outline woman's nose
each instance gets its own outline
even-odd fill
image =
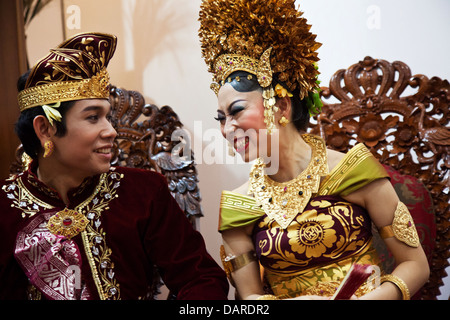
[[[227,117],[223,128],[223,134],[225,137],[226,138],[233,135],[236,129],[236,121],[233,119],[229,117]]]

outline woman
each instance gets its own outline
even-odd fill
[[[106,69],[116,47],[116,36],[98,33],[85,33],[74,36],[53,49],[19,80],[19,103],[21,115],[16,128],[26,153],[33,159],[27,170],[2,182],[0,197],[0,240],[2,247],[0,254],[0,299],[141,299],[152,298],[155,289],[154,278],[155,267],[159,270],[166,285],[179,299],[226,299],[228,289],[225,274],[208,254],[202,236],[195,231],[169,192],[165,178],[155,172],[110,166],[111,152],[116,133],[110,123],[109,78]]]
[[[359,144],[346,154],[328,150],[321,138],[305,134],[310,114],[320,110],[316,65],[318,44],[301,14],[295,8],[294,1],[206,1],[202,3],[200,15],[200,34],[203,56],[215,78],[212,87],[218,98],[218,119],[223,135],[246,161],[254,161],[248,182],[234,190],[222,192],[219,230],[222,234],[224,266],[241,299],[274,299],[331,297],[354,263],[378,265],[378,258],[372,244],[371,224],[374,223],[398,263],[391,275],[383,275],[378,289],[366,284],[360,287],[353,297],[363,299],[408,299],[427,281],[429,269],[411,217],[405,205],[400,202],[388,179],[388,175],[363,144]],[[266,169],[275,152],[279,163],[270,162],[271,174]],[[267,282],[272,294],[266,294],[264,282]],[[269,140],[267,147],[261,143]],[[241,132],[258,133],[245,135]]]

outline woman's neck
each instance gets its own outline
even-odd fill
[[[294,128],[280,136],[279,147],[278,172],[270,176],[271,179],[278,182],[286,182],[295,178],[306,169],[310,162],[311,158],[311,147],[307,144],[298,131]]]

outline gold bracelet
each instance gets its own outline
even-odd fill
[[[241,268],[254,261],[257,261],[257,259],[255,251],[252,251],[242,254],[238,256],[233,255],[229,255],[227,256],[225,252],[225,251],[223,244],[220,248],[220,254],[224,269],[228,277],[230,278],[232,272],[233,272]]]
[[[397,286],[400,291],[401,291],[403,300],[410,300],[410,293],[408,288],[405,282],[400,278],[392,274],[388,274],[381,277],[380,280],[381,283],[386,282],[390,282]]]
[[[267,294],[265,295],[263,295],[257,298],[256,300],[281,300],[274,295],[268,294]]]

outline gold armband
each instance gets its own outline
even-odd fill
[[[412,247],[418,247],[420,243],[417,231],[415,227],[414,222],[410,214],[408,209],[404,203],[399,202],[397,206],[396,210],[394,214],[394,219],[392,225],[386,226],[379,228],[379,233],[382,239],[394,237],[400,241]]]
[[[396,276],[391,274],[381,276],[380,281],[381,283],[386,282],[390,282],[397,286],[397,288],[401,291],[403,300],[410,300],[410,293],[408,288],[406,284],[403,280]]]
[[[224,269],[226,273],[229,278],[231,277],[231,273],[239,269],[252,262],[257,260],[255,251],[251,251],[238,256],[232,255],[226,255],[225,250],[223,244],[220,248],[220,254]]]

